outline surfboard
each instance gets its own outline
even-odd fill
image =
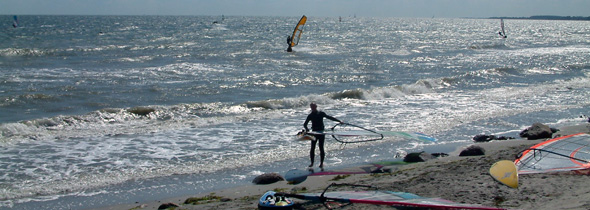
[[[489,171],[490,175],[497,181],[510,187],[514,188],[518,188],[518,175],[516,166],[513,161],[506,160],[502,160],[497,162],[492,165]]]
[[[301,130],[303,131],[298,132],[296,136],[296,140],[299,141],[304,141],[309,140],[314,141],[316,140],[314,135],[310,134],[308,134],[305,130]]]

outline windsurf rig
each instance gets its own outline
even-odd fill
[[[332,183],[320,193],[304,193],[300,194],[288,193],[277,193],[274,195],[295,198],[312,202],[320,203],[328,209],[340,208],[357,203],[362,204],[383,205],[397,207],[406,207],[433,209],[473,209],[494,210],[503,209],[501,208],[489,207],[473,204],[456,203],[451,201],[439,198],[432,198],[422,197],[411,193],[403,192],[398,192],[379,190],[373,186],[348,184],[340,184]],[[340,187],[345,186],[353,188],[363,188],[367,190],[340,191],[327,191],[333,187]]]
[[[359,126],[348,123],[341,123],[334,125],[331,129],[331,133],[329,133],[335,140],[341,143],[357,143],[375,141],[382,140],[384,137],[384,135],[376,131]]]
[[[290,42],[291,47],[297,46],[303,32],[303,28],[307,20],[307,18],[304,14],[295,27],[291,36],[291,44]]]
[[[422,133],[418,132],[390,131],[378,131],[370,129],[360,126],[348,123],[340,123],[335,125],[328,130],[320,131],[307,131],[303,130],[297,133],[297,138],[295,139],[300,141],[307,140],[315,140],[315,135],[329,135],[338,142],[342,143],[342,144],[367,142],[383,140],[385,136],[386,137],[400,137],[410,139],[418,140],[426,142],[436,142],[437,139]]]
[[[436,142],[436,139],[425,134],[418,132],[391,131],[378,131],[370,129],[360,126],[348,123],[341,123],[333,126],[330,131],[323,132],[324,135],[330,135],[337,141],[344,144],[349,143],[357,143],[375,141],[381,140],[385,137],[399,137],[418,140],[426,142]]]
[[[520,174],[545,173],[563,171],[572,171],[586,169],[590,169],[590,135],[586,133],[578,133],[547,140],[522,151],[514,162],[517,167],[519,175]]]

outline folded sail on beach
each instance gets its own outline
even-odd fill
[[[542,142],[524,151],[518,159],[514,161],[518,169],[518,174],[546,173],[550,172],[578,170],[590,168],[590,135],[585,133],[580,133],[556,138]]]

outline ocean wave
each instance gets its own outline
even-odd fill
[[[0,49],[0,56],[6,57],[23,56],[41,56],[49,54],[51,51],[44,50],[40,49],[29,49],[11,48],[7,48],[3,49]]]
[[[248,113],[256,109],[249,108],[244,105],[230,105],[219,103],[209,103],[207,104],[182,104],[171,106],[143,106],[127,108],[107,108],[80,115],[62,116],[57,116],[49,118],[36,119],[10,123],[4,123],[0,124],[0,142],[5,143],[12,143],[33,140],[44,140],[111,135],[143,133],[162,129],[166,127],[199,126],[230,122],[240,118],[239,115]]]
[[[79,52],[84,52],[100,50],[101,49],[93,49],[75,48],[61,49],[55,48],[51,49],[31,48],[6,48],[4,49],[0,49],[0,56],[7,57],[32,57],[55,56],[75,56]]]
[[[578,70],[590,70],[590,64],[578,63],[574,64],[568,64],[564,67],[567,69],[575,71]]]
[[[394,86],[379,87],[368,89],[360,89],[346,90],[318,95],[311,95],[294,98],[275,99],[258,101],[251,101],[246,103],[247,107],[252,108],[275,109],[287,109],[298,108],[307,106],[310,102],[314,102],[324,104],[332,104],[337,101],[345,99],[368,100],[379,100],[383,99],[403,97],[408,95],[430,93],[434,92],[434,90],[448,86],[448,79],[444,78],[439,79],[428,79],[420,80],[413,84]]]
[[[48,118],[28,120],[17,122],[0,124],[0,142],[9,143],[31,140],[44,140],[83,137],[102,135],[116,135],[122,132],[129,133],[140,133],[152,130],[159,130],[167,126],[200,126],[234,121],[254,112],[281,109],[298,109],[306,106],[311,102],[326,104],[334,104],[343,99],[372,100],[401,97],[407,95],[429,93],[434,92],[434,88],[440,88],[446,83],[444,79],[429,79],[427,80],[420,80],[413,84],[398,86],[379,87],[370,89],[361,89],[347,90],[322,94],[314,94],[290,98],[250,101],[243,104],[206,103],[182,104],[167,106],[142,106],[126,108],[107,108],[80,115],[58,116]],[[51,100],[52,96],[40,95],[30,95],[25,97],[40,100]],[[17,103],[12,100],[3,100],[10,104]]]
[[[0,97],[0,107],[6,107],[19,104],[24,104],[33,101],[47,101],[54,100],[57,98],[55,97],[56,96],[39,93],[35,93],[37,94],[25,94],[17,96],[10,96]]]

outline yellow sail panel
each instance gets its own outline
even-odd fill
[[[303,31],[303,28],[307,20],[307,18],[304,14],[296,26],[291,37],[291,45],[292,47],[298,45],[301,35]]]

